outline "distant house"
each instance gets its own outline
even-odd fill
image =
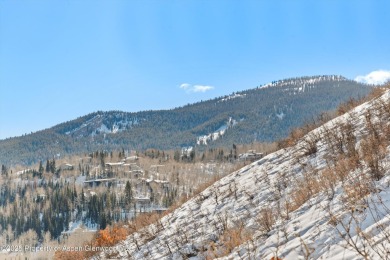
[[[140,158],[137,156],[128,156],[130,157],[126,157],[125,160],[126,161],[136,161]]]
[[[47,197],[46,194],[38,194],[36,197],[35,201],[38,202],[44,201],[46,198]]]
[[[88,189],[87,192],[84,192],[84,196],[87,197],[91,197],[96,195],[96,192],[95,192],[90,189]]]
[[[16,175],[19,176],[29,172],[33,170],[30,169],[26,169],[21,171],[16,172]]]
[[[124,162],[120,162],[112,163],[114,162],[110,162],[105,164],[107,168],[108,167],[120,167],[124,165]]]
[[[106,178],[104,179],[96,179],[84,181],[84,186],[95,187],[97,187],[101,185],[106,185],[104,186],[110,187],[117,182],[117,179],[115,178]]]
[[[144,211],[151,206],[151,201],[149,197],[144,197],[138,196],[140,197],[134,197],[134,198],[136,209],[139,209],[140,211]]]
[[[46,198],[46,194],[39,194],[37,197],[41,199],[45,199]]]
[[[118,169],[123,169],[125,163],[123,162],[108,162],[110,163],[105,163],[106,170],[109,171],[114,172],[120,170]]]
[[[69,170],[70,170],[70,171],[74,169],[74,166],[72,164],[66,163],[61,165],[60,164],[60,168],[62,171]]]
[[[129,173],[136,178],[138,178],[143,175],[144,175],[144,171],[142,170],[132,170],[127,172]]]
[[[149,185],[154,184],[160,185],[162,187],[168,186],[170,184],[169,181],[164,180],[160,180],[150,179],[140,178],[138,183],[143,184]]]
[[[238,159],[241,161],[253,161],[261,159],[264,155],[263,153],[256,153],[256,150],[249,150],[245,153],[241,154],[239,154]]]
[[[162,188],[168,188],[170,186],[170,182],[165,180],[153,180],[150,183],[150,184],[154,184],[161,187]]]
[[[152,211],[156,213],[160,214],[164,213],[167,209],[168,208],[157,207],[159,208],[153,208]]]

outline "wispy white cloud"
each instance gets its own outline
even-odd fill
[[[201,85],[194,85],[192,89],[194,93],[195,92],[205,92],[209,90],[214,89],[214,87],[213,86]]]
[[[378,71],[374,71],[366,75],[361,75],[356,77],[355,80],[355,81],[367,84],[380,85],[385,83],[389,81],[390,79],[390,71],[380,70],[376,70]]]
[[[185,89],[185,90],[190,88],[191,86],[191,84],[185,83],[184,83],[180,85],[180,88]]]
[[[214,89],[214,86],[204,85],[193,85],[188,83],[184,83],[180,85],[180,88],[186,90],[187,93],[197,93],[201,92],[203,93],[210,90]]]

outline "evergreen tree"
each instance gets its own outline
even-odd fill
[[[133,198],[132,189],[131,185],[129,181],[126,182],[125,191],[125,195],[126,205],[129,205],[132,201]]]
[[[191,150],[190,155],[190,161],[194,161],[195,157],[195,150],[193,150],[195,149]]]
[[[102,212],[99,217],[99,227],[101,230],[105,229],[107,225],[107,221],[106,214]]]
[[[174,153],[174,160],[178,162],[179,160],[180,162],[180,153],[177,149]]]
[[[38,173],[39,171],[39,177],[41,178],[44,171],[43,164],[42,166],[42,161],[40,161],[39,166]]]
[[[47,160],[46,165],[46,169],[45,169],[47,173],[50,172],[50,163],[48,159]]]
[[[6,166],[2,164],[1,170],[1,174],[4,175],[6,175],[7,177],[8,173],[8,170]]]
[[[56,169],[56,163],[54,157],[52,161],[50,161],[50,171],[51,173],[55,173]]]

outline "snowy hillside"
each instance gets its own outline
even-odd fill
[[[227,120],[226,124],[224,124],[215,131],[214,132],[207,135],[199,136],[196,143],[198,145],[206,145],[210,142],[214,141],[220,138],[225,134],[227,130],[235,126],[238,122],[234,119],[231,117]]]
[[[94,136],[100,134],[115,134],[127,130],[136,125],[139,124],[139,119],[135,117],[128,113],[113,111],[115,112],[110,113],[104,112],[97,112],[92,118],[87,120],[81,125],[70,130],[65,132],[66,135],[71,135],[77,138],[88,136]]]
[[[284,259],[389,259],[390,233],[390,179],[388,146],[389,142],[388,125],[390,114],[389,92],[379,99],[359,106],[349,113],[335,119],[308,133],[293,146],[273,153],[231,174],[217,182],[154,225],[138,230],[117,246],[118,252],[110,255],[120,258],[145,259],[270,259],[275,256]],[[109,258],[102,253],[94,259]]]
[[[271,83],[266,84],[261,88],[278,87],[290,87],[287,89],[291,89],[291,86],[295,86],[294,90],[298,92],[304,92],[306,86],[307,87],[312,88],[318,86],[318,84],[322,82],[331,81],[335,83],[340,82],[347,80],[346,78],[338,75],[323,75],[325,76],[309,77],[304,77],[285,79],[271,82]]]

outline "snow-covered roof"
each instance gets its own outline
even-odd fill
[[[117,180],[116,178],[102,178],[100,179],[87,180],[83,182],[85,183],[89,183],[98,182],[109,182]]]
[[[124,162],[107,162],[109,163],[105,163],[105,165],[112,166],[123,166],[124,164]]]

